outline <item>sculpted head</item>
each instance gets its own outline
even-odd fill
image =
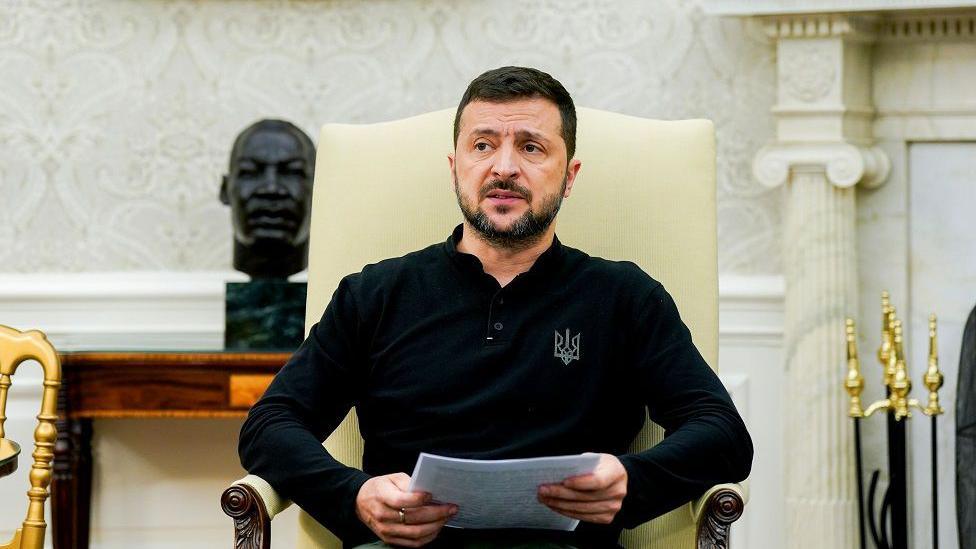
[[[289,122],[278,120],[261,120],[244,129],[237,137],[231,151],[228,173],[223,178],[219,195],[221,201],[231,207],[235,241],[234,267],[256,278],[283,278],[300,271],[306,267],[315,154],[314,144],[304,132]]]
[[[454,127],[455,152],[449,156],[456,197],[466,223],[484,240],[494,245],[512,248],[529,246],[551,230],[563,198],[569,197],[581,162],[574,158],[576,135],[576,112],[572,98],[562,85],[548,74],[535,69],[519,67],[503,67],[484,73],[471,82],[464,94],[456,112]]]

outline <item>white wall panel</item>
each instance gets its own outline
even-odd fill
[[[364,123],[395,119],[456,105],[467,82],[485,70],[507,64],[532,65],[550,72],[564,83],[580,105],[654,118],[713,118],[717,134],[721,271],[747,274],[780,272],[778,193],[756,185],[751,172],[752,154],[771,137],[775,50],[758,28],[742,20],[705,17],[699,1],[575,0],[545,2],[425,0],[254,1],[102,0],[5,0],[0,3],[0,194],[11,207],[0,219],[0,272],[227,269],[232,259],[229,213],[216,196],[234,136],[253,120],[266,117],[289,118],[315,138],[324,122]]]

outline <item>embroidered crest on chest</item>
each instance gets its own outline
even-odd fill
[[[580,356],[580,338],[582,334],[578,333],[574,336],[570,337],[570,330],[567,328],[564,335],[559,333],[559,331],[554,332],[555,337],[554,346],[554,357],[562,360],[565,366],[574,360],[579,360]]]

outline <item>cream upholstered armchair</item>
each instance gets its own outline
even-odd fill
[[[718,329],[717,252],[714,130],[709,120],[654,121],[589,109],[578,109],[577,154],[583,165],[571,198],[564,202],[557,224],[560,241],[596,256],[634,261],[669,289],[704,358],[714,367],[717,362]],[[445,110],[393,122],[370,125],[325,125],[320,136],[314,192],[306,328],[318,320],[341,278],[383,258],[398,256],[443,240],[460,220],[446,157],[452,149],[453,110]],[[682,549],[726,546],[730,524],[741,516],[747,494],[741,485],[716,485],[698,500],[621,535],[621,543],[627,548]],[[223,510],[234,519],[238,547],[270,547],[270,519],[288,505],[264,480],[250,475],[228,487],[222,498]],[[326,442],[326,447],[340,461],[359,468],[363,446],[353,410]],[[301,547],[315,548],[339,547],[338,540],[308,515],[301,514]],[[648,421],[632,447],[641,450],[661,440],[662,430]]]
[[[5,438],[4,425],[7,397],[12,377],[21,363],[27,360],[35,360],[42,366],[44,378],[41,404],[37,427],[34,432],[35,446],[32,455],[34,461],[29,474],[31,488],[26,492],[29,501],[26,518],[11,540],[0,549],[43,549],[46,528],[44,513],[44,505],[49,496],[56,431],[55,426],[58,388],[61,380],[60,362],[57,354],[43,333],[35,330],[24,332],[0,325],[0,478],[15,470],[20,447],[14,442]]]

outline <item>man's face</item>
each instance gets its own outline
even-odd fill
[[[509,247],[534,242],[546,231],[558,212],[562,199],[569,196],[580,165],[578,160],[567,161],[565,144],[561,135],[561,117],[556,105],[547,99],[523,99],[504,103],[474,101],[466,105],[461,115],[455,153],[449,157],[458,203],[468,223],[490,242]]]
[[[291,246],[296,246],[308,240],[314,161],[314,151],[310,151],[296,135],[285,129],[257,129],[244,140],[232,158],[230,173],[226,176],[221,191],[221,201],[231,205],[236,239],[246,245],[281,242]]]

